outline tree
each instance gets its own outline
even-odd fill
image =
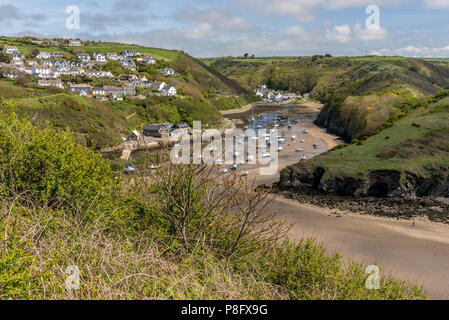
[[[187,248],[195,248],[202,245],[218,248],[221,255],[228,259],[238,253],[247,252],[257,248],[270,246],[285,235],[290,227],[272,219],[277,213],[267,208],[272,197],[269,189],[257,188],[254,182],[234,172],[229,174],[218,173],[215,167],[202,164],[175,165],[170,162],[157,170],[142,173],[142,178],[136,178],[136,190],[140,190],[144,200],[151,204],[161,215],[166,222],[173,235]]]
[[[244,56],[244,58],[247,58],[249,54],[247,53],[245,53]]]
[[[8,63],[12,60],[11,59],[6,53],[2,52],[0,52],[0,62]]]
[[[18,76],[17,83],[24,87],[25,87],[29,86],[32,82],[32,75],[22,72],[20,72]]]
[[[36,49],[33,49],[32,53],[32,57],[35,57],[39,55],[40,53],[39,49],[35,48]]]
[[[93,203],[108,203],[107,192],[113,190],[112,172],[108,163],[101,155],[76,144],[73,135],[67,132],[58,132],[50,127],[40,129],[32,125],[28,120],[18,119],[14,111],[16,106],[10,102],[0,100],[0,197],[14,197],[26,193],[30,200],[35,200],[39,203],[58,206],[62,204],[73,210],[74,214],[79,214]]]

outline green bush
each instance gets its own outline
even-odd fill
[[[75,143],[73,136],[68,132],[58,132],[50,126],[43,129],[39,129],[30,124],[27,120],[17,118],[13,110],[14,106],[7,102],[1,101],[2,107],[0,118],[0,170],[1,178],[0,195],[5,196],[12,196],[26,192],[43,202],[48,203],[57,200],[69,201],[73,207],[87,206],[95,199],[103,199],[112,186],[111,170],[108,163],[98,154]]]

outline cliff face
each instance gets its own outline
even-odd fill
[[[279,187],[286,189],[292,189],[304,186],[323,192],[349,196],[367,196],[385,198],[395,198],[415,196],[422,197],[449,197],[449,176],[438,178],[426,178],[407,172],[403,173],[395,170],[375,170],[367,172],[367,174],[356,178],[348,176],[337,176],[329,177],[325,175],[325,171],[322,167],[312,168],[303,163],[299,163],[288,167],[281,171],[280,176]]]

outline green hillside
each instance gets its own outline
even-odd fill
[[[285,182],[291,180],[310,185],[322,191],[328,192],[332,191],[343,195],[398,196],[449,196],[449,104],[448,91],[444,91],[435,96],[425,99],[414,109],[403,110],[402,117],[389,119],[378,134],[360,140],[356,140],[351,144],[342,148],[336,148],[325,154],[312,159],[304,163],[299,163],[283,171],[281,180]]]
[[[223,119],[219,111],[225,109],[240,108],[253,100],[250,94],[235,81],[228,78],[194,58],[180,51],[151,48],[133,45],[101,42],[83,42],[83,46],[71,47],[67,45],[54,46],[38,45],[31,42],[37,38],[14,38],[0,37],[0,48],[4,45],[14,45],[30,59],[34,50],[53,52],[62,52],[65,59],[74,59],[75,55],[80,53],[109,52],[121,53],[125,50],[135,50],[143,54],[151,54],[157,59],[157,64],[140,68],[138,74],[144,76],[153,81],[162,81],[177,88],[179,95],[175,97],[148,96],[145,100],[130,100],[105,102],[85,97],[81,97],[67,91],[55,88],[39,88],[35,81],[22,81],[0,80],[0,98],[12,100],[18,104],[17,113],[30,119],[34,124],[42,126],[49,120],[56,128],[72,130],[78,142],[93,148],[101,148],[119,143],[131,130],[143,128],[145,124],[153,122],[169,122],[201,120],[205,125],[219,126]],[[108,79],[90,79],[85,76],[68,80],[99,86],[111,84]],[[109,71],[116,75],[130,72],[110,62],[100,68]],[[174,76],[163,76],[156,69],[171,67],[178,73]],[[63,39],[56,39],[60,41],[67,41]]]

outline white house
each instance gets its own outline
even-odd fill
[[[133,58],[140,54],[134,50],[126,50],[123,52],[123,56],[126,58]]]
[[[166,68],[164,69],[158,69],[158,73],[159,72],[165,75],[174,75],[175,73],[174,69],[170,68]]]
[[[40,65],[34,65],[32,68],[32,73],[33,77],[44,78],[46,78],[51,77],[52,71],[51,67],[44,66]]]
[[[70,90],[76,92],[80,95],[91,95],[92,93],[92,89],[90,85],[86,84],[70,84],[69,87]]]
[[[50,58],[50,54],[48,52],[44,51],[40,52],[36,57],[38,59],[48,59]]]
[[[78,39],[71,39],[69,42],[69,46],[81,46],[82,44],[80,40]]]
[[[63,58],[63,54],[60,52],[51,52],[49,55],[50,58]]]
[[[113,52],[108,52],[106,56],[106,59],[111,60],[117,60],[119,59],[119,55],[117,53]]]
[[[142,62],[146,64],[155,64],[156,62],[156,61],[152,55],[144,55],[142,58]]]
[[[20,52],[16,46],[12,46],[6,45],[3,47],[3,51],[7,54],[19,53]]]
[[[78,54],[77,53],[76,58],[84,62],[86,62],[90,61],[91,57],[87,54]]]
[[[12,62],[16,62],[21,61],[25,59],[25,56],[23,54],[19,53],[14,53],[10,55]]]
[[[104,88],[102,87],[94,87],[96,88],[92,88],[92,95],[97,96],[105,96],[106,94],[106,92]]]
[[[38,85],[41,86],[52,86],[57,87],[62,89],[64,88],[63,83],[59,80],[53,80],[49,79],[47,80],[38,80]]]
[[[171,86],[168,88],[169,87],[165,87],[163,90],[163,94],[167,96],[175,96],[177,95],[177,91],[175,87]]]
[[[95,61],[100,62],[106,62],[106,58],[105,54],[101,53],[94,53],[93,56]]]
[[[152,83],[151,88],[154,89],[159,90],[157,91],[161,91],[168,85],[164,82],[162,82],[156,81]]]

